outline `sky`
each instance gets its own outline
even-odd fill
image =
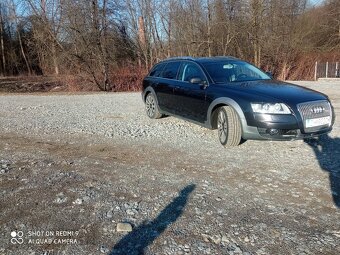
[[[314,5],[319,5],[323,3],[325,1],[323,0],[310,0],[311,4]]]

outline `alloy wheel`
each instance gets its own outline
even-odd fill
[[[151,118],[153,118],[155,116],[156,106],[155,100],[151,94],[149,94],[146,99],[146,109],[147,115]]]
[[[219,139],[222,144],[225,144],[227,140],[228,132],[228,126],[226,114],[222,109],[218,114],[218,133]]]

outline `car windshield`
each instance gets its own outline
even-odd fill
[[[259,80],[267,80],[271,79],[270,77],[259,69],[252,65],[246,62],[240,61],[219,61],[217,62],[209,62],[203,63],[203,65],[215,83],[238,82],[250,81]]]

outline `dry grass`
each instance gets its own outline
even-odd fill
[[[99,91],[99,87],[94,83],[89,75],[83,74],[77,75],[69,75],[47,76],[27,76],[5,77],[0,77],[0,92],[28,93],[37,92],[88,92]],[[143,79],[146,74],[146,70],[133,65],[128,65],[111,71],[110,78],[110,87],[109,91],[119,92],[128,91],[140,91],[141,89]]]
[[[14,77],[0,77],[0,92],[42,92],[50,91],[56,89],[61,89],[62,91],[63,86],[62,82],[58,78],[54,76],[18,76]]]

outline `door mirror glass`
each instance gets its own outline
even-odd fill
[[[203,83],[204,82],[200,79],[202,78],[193,77],[195,78],[191,78],[190,81],[190,83],[194,84],[198,84],[198,85]]]

